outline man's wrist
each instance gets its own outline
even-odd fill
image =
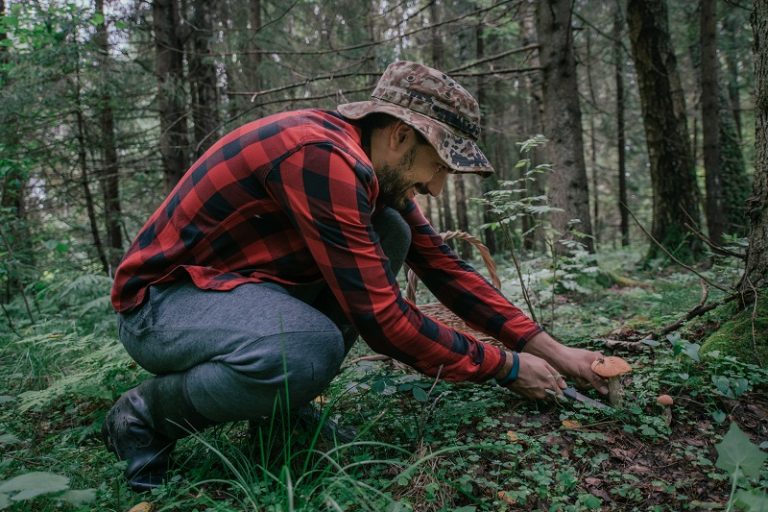
[[[501,386],[505,386],[517,379],[520,366],[519,354],[516,352],[507,352],[507,356],[503,368],[496,374],[495,379],[496,383]]]

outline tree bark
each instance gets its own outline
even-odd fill
[[[576,239],[574,231],[587,235],[578,239],[588,251],[594,252],[593,234],[589,204],[589,194],[586,171],[577,78],[571,27],[572,10],[570,0],[539,0],[536,9],[536,21],[539,44],[539,55],[542,69],[543,119],[545,134],[550,140],[547,150],[553,169],[548,181],[548,194],[550,206],[563,210],[551,214],[553,228],[566,239]],[[557,243],[558,251],[565,252],[567,246]]]
[[[716,27],[717,23],[716,0],[700,0],[700,40],[701,62],[700,70],[701,88],[702,139],[706,189],[706,199],[705,206],[709,238],[717,245],[721,245],[724,229],[723,204],[720,170],[720,143],[719,139],[720,123],[720,108],[718,78],[718,65]]]
[[[637,75],[649,157],[653,195],[653,207],[652,236],[678,257],[686,261],[693,261],[701,254],[702,244],[698,238],[688,235],[685,224],[688,214],[695,223],[699,223],[699,189],[696,181],[688,133],[684,98],[668,28],[667,7],[665,0],[630,0],[627,13],[631,44]],[[662,255],[662,251],[652,242],[646,259],[651,259]]]
[[[189,64],[189,80],[193,95],[192,114],[194,125],[195,157],[201,156],[217,139],[217,132],[220,122],[216,67],[211,51],[211,40],[213,36],[213,21],[212,4],[207,0],[194,0],[193,6],[191,44],[192,50],[188,60]]]
[[[622,42],[623,27],[624,23],[621,8],[621,3],[617,0],[614,13],[613,30],[613,51],[615,70],[616,98],[616,109],[617,127],[616,136],[618,159],[618,205],[620,216],[620,223],[621,245],[625,247],[630,246],[628,204],[626,174],[626,153],[625,120],[624,79],[623,61],[624,57]]]
[[[107,260],[110,274],[117,266],[122,258],[123,250],[121,223],[121,208],[119,188],[119,168],[116,144],[114,115],[112,108],[112,98],[108,81],[101,86],[101,96],[99,106],[99,121],[101,133],[101,146],[103,158],[102,168],[98,174],[104,205],[104,218],[105,224]],[[109,46],[106,19],[96,27],[95,41],[100,52],[100,66],[102,74],[109,78],[111,60],[109,54]],[[95,12],[104,16],[104,0],[95,0]]]
[[[747,204],[750,223],[749,242],[745,272],[741,287],[744,291],[762,288],[764,292],[768,282],[768,0],[754,0],[751,22],[753,31],[753,51],[755,66],[755,141],[756,149],[753,193]]]
[[[154,0],[152,4],[153,27],[155,38],[156,60],[155,68],[158,85],[157,104],[160,117],[160,135],[159,142],[167,193],[174,187],[189,166],[186,100],[183,77],[183,45],[178,33],[179,19],[178,5],[176,0]]]

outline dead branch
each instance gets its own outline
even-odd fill
[[[614,350],[624,350],[632,352],[640,352],[653,349],[650,346],[640,341],[624,340],[619,340],[598,338],[593,340],[594,341],[602,343],[608,348]]]
[[[663,327],[661,330],[649,334],[642,339],[656,339],[679,329],[683,325],[692,319],[702,315],[720,306],[724,305],[737,299],[745,300],[743,292],[732,294],[719,301],[707,304],[700,303],[688,312],[682,317],[676,321]]]

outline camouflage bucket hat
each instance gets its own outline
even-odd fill
[[[400,61],[391,64],[380,78],[370,100],[339,105],[336,110],[349,119],[360,119],[373,112],[389,114],[405,122],[420,132],[431,144],[445,163],[456,172],[481,174],[487,176],[495,171],[476,143],[480,134],[480,110],[477,102],[468,91],[443,72],[414,62]]]

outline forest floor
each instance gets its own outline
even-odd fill
[[[679,332],[628,348],[609,350],[601,339],[636,339],[676,320],[699,303],[702,292],[697,276],[672,269],[636,270],[630,253],[617,251],[600,257],[600,267],[636,280],[628,286],[605,286],[586,262],[561,267],[554,277],[546,261],[529,261],[523,274],[536,293],[539,320],[564,343],[614,353],[630,361],[635,370],[625,379],[626,403],[621,409],[599,410],[575,402],[527,401],[493,385],[452,384],[425,378],[393,362],[358,360],[370,351],[361,341],[320,403],[328,416],[359,431],[354,442],[339,445],[299,429],[264,426],[259,436],[244,422],[220,427],[181,441],[176,449],[176,467],[168,484],[146,495],[131,493],[121,476],[124,466],[102,447],[99,432],[103,417],[118,395],[147,376],[129,360],[117,341],[107,296],[109,279],[88,274],[49,275],[28,289],[29,312],[21,299],[7,306],[6,322],[0,325],[0,510],[127,510],[145,500],[157,510],[276,511],[308,510],[432,511],[591,510],[614,511],[746,510],[768,491],[768,465],[762,463],[768,443],[768,371],[751,361],[699,351],[702,340],[729,315],[723,306],[686,324]],[[735,283],[739,269],[716,265],[704,271],[707,278],[723,284]],[[501,270],[505,294],[523,305],[512,268]],[[654,399],[663,392],[675,399],[669,425]],[[734,481],[732,464],[740,464],[742,476]],[[724,296],[712,291],[710,302]]]

